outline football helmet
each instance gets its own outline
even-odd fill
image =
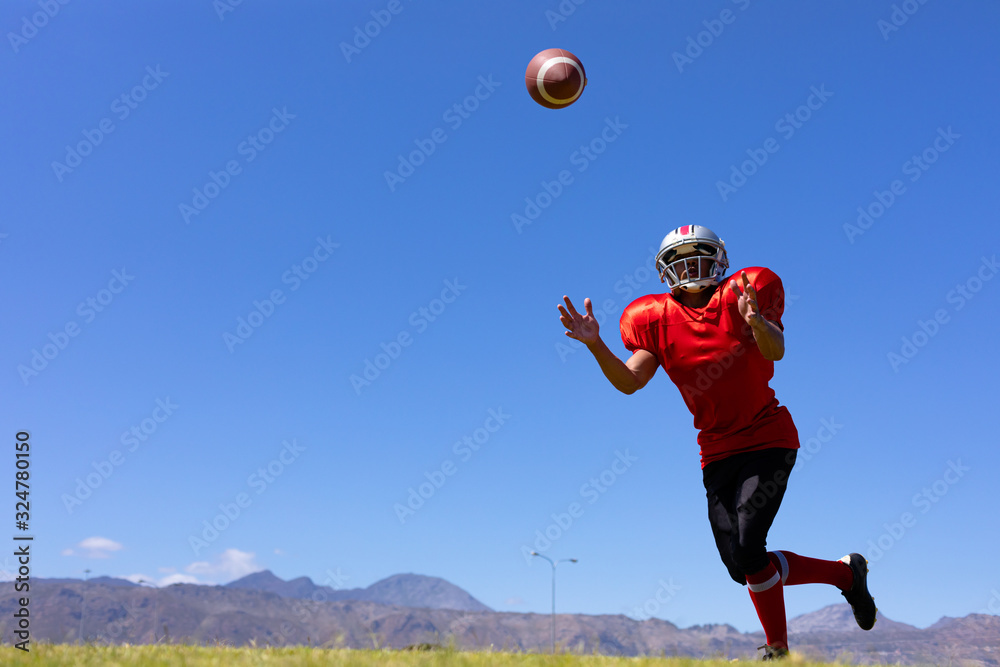
[[[720,283],[729,266],[724,241],[708,228],[700,225],[684,225],[668,233],[661,243],[655,259],[655,265],[662,282],[666,282],[671,290],[677,288],[694,293]],[[685,261],[692,258],[692,252],[695,257],[708,259],[709,263],[708,271],[702,272],[703,261],[689,263],[684,279],[679,278],[685,269]],[[674,259],[683,254],[684,258]]]

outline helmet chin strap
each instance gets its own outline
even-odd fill
[[[708,289],[718,286],[720,282],[716,281],[708,284],[697,285],[689,283],[677,286],[677,289],[693,294],[700,293]]]

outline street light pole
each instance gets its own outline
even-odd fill
[[[84,569],[84,584],[81,590],[81,613],[78,640],[81,644],[84,642],[83,635],[85,610],[86,594],[86,588],[87,577],[91,571],[90,569]]]
[[[552,567],[552,601],[551,624],[551,641],[552,653],[555,654],[555,573],[557,564],[563,562],[577,563],[578,559],[573,558],[569,559],[562,559],[555,561],[533,550],[530,555],[542,558],[549,562]]]

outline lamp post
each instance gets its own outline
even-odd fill
[[[551,639],[552,653],[555,654],[555,574],[557,563],[566,562],[577,563],[578,559],[573,558],[569,559],[562,559],[555,561],[533,550],[530,555],[542,558],[549,562],[552,567],[552,601],[551,624]]]
[[[91,570],[86,568],[84,571],[84,585],[81,590],[81,614],[78,640],[81,644],[84,643],[83,634],[85,610],[86,592],[86,586],[87,578]]]
[[[158,643],[156,626],[158,619],[158,594],[153,593],[154,600],[153,629],[153,634],[154,644]],[[139,585],[146,584],[154,589],[158,588],[153,583],[143,579],[139,579],[138,581]]]

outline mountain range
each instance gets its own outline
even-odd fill
[[[394,575],[379,581],[364,589],[335,589],[329,586],[317,586],[309,577],[301,577],[288,581],[281,580],[267,569],[228,583],[227,587],[269,592],[287,598],[311,599],[317,601],[337,601],[346,600],[369,601],[390,605],[419,608],[448,609],[464,611],[493,611],[489,607],[481,603],[464,590],[440,578],[409,574]]]
[[[80,640],[102,643],[140,643],[163,642],[335,646],[359,648],[453,645],[459,648],[548,652],[551,617],[547,614],[496,612],[444,579],[412,574],[395,575],[363,589],[344,590],[315,584],[305,576],[287,582],[265,570],[221,586],[178,584],[158,589],[104,576],[87,580],[33,578],[30,585],[31,639],[68,644]],[[818,660],[847,660],[864,663],[1000,665],[1000,617],[975,613],[963,618],[944,618],[925,630],[881,617],[872,632],[860,631],[847,604],[836,604],[788,621],[792,649]],[[731,626],[712,624],[682,628],[661,619],[638,621],[622,615],[557,614],[555,639],[562,650],[613,655],[676,655],[700,657],[751,657],[765,640],[762,633],[741,633]],[[0,633],[4,642],[10,642],[20,593],[15,593],[11,581],[0,584]]]

